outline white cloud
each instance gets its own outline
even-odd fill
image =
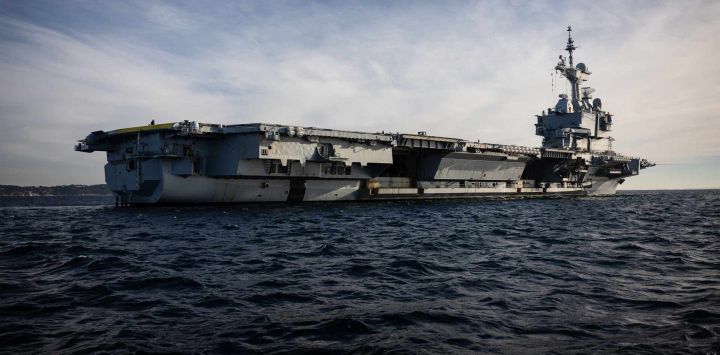
[[[101,159],[72,152],[71,143],[89,132],[156,121],[197,120],[225,123],[272,122],[357,130],[420,131],[492,142],[537,145],[541,139],[534,136],[534,115],[553,104],[549,73],[565,42],[565,23],[576,24],[577,57],[595,73],[588,84],[596,88],[606,107],[616,114],[616,148],[624,153],[646,156],[654,160],[678,162],[720,155],[718,105],[720,75],[714,60],[720,49],[714,37],[720,31],[720,4],[712,2],[666,3],[575,3],[535,2],[512,6],[500,1],[475,4],[411,4],[404,8],[354,4],[301,6],[216,4],[208,8],[183,8],[167,2],[138,6],[140,25],[129,32],[111,26],[94,32],[74,22],[48,24],[10,15],[0,16],[0,29],[9,34],[0,38],[0,115],[4,129],[0,131],[0,158],[12,166],[0,173],[1,183],[45,184],[102,182]],[[635,178],[650,187],[664,177],[648,175],[653,179]],[[59,174],[45,174],[47,161],[53,161]],[[88,161],[98,165],[93,174],[86,174]],[[107,16],[113,9],[96,8]]]

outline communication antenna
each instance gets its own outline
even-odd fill
[[[555,71],[551,71],[550,73],[551,79],[551,95],[550,102],[552,102],[556,99],[557,95],[556,96],[555,81]]]
[[[568,34],[568,39],[566,49],[568,51],[569,55],[569,63],[572,68],[574,64],[573,59],[573,51],[578,48],[574,45],[574,42],[571,36],[571,32],[572,30],[571,26],[568,26],[567,30]]]

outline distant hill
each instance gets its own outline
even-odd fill
[[[4,185],[0,185],[0,196],[63,196],[86,195],[108,195],[112,194],[105,184],[100,184],[96,185],[71,185],[49,186],[26,186]]]

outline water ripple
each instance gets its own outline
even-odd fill
[[[94,197],[0,198],[0,345],[8,353],[141,352],[241,353],[420,353],[569,353],[712,353],[720,349],[720,191],[660,191],[652,192],[625,192],[610,198],[506,199],[258,206],[111,208],[112,200]]]

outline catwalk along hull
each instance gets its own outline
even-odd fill
[[[602,109],[599,99],[590,102],[592,89],[579,87],[590,73],[584,64],[573,65],[572,51],[576,48],[568,37],[569,65],[563,57],[555,69],[568,79],[572,88],[572,97],[562,94],[556,106],[537,116],[535,133],[543,137],[543,145],[539,148],[472,142],[464,139],[430,136],[422,132],[415,134],[357,132],[261,123],[226,125],[187,121],[94,132],[78,142],[75,149],[82,152],[105,151],[107,155],[105,174],[107,184],[122,204],[283,202],[456,198],[495,196],[524,196],[613,194],[620,183],[652,164],[643,159],[628,157],[613,152],[610,132],[613,116]]]

